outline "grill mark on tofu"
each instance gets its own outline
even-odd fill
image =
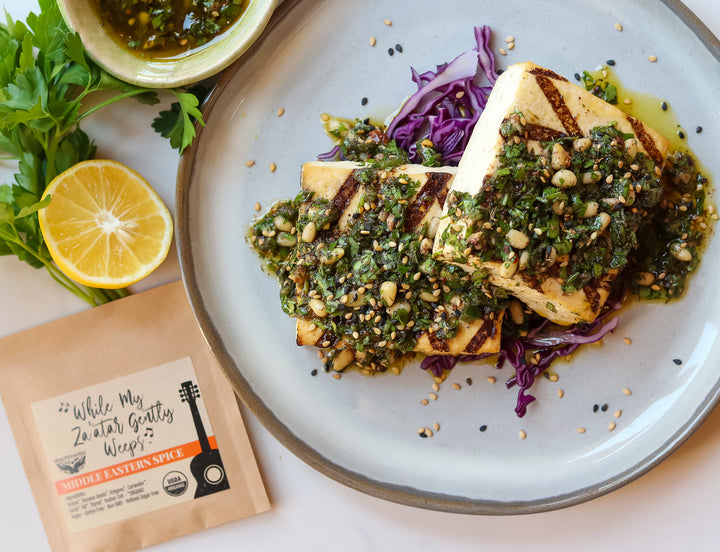
[[[562,95],[550,78],[541,74],[535,74],[536,81],[567,133],[572,136],[582,136],[583,134],[579,126],[573,116]]]
[[[466,347],[464,353],[473,354],[480,350],[483,345],[486,341],[495,337],[497,327],[492,314],[485,317],[482,324]]]
[[[355,177],[353,173],[344,181],[333,198],[332,197],[332,202],[337,209],[341,213],[345,212],[352,199],[360,188],[361,184]]]
[[[428,332],[427,335],[431,346],[434,351],[449,352],[449,345],[447,340],[437,338],[434,332]]]
[[[536,76],[542,76],[553,79],[565,82],[569,82],[566,78],[560,75],[549,69],[541,67],[536,67],[528,71],[532,74]]]
[[[406,208],[404,228],[406,232],[412,232],[421,222],[436,199],[443,208],[448,192],[448,184],[452,175],[448,173],[426,173],[427,181],[410,205]]]
[[[643,123],[637,119],[627,114],[627,120],[631,125],[635,134],[645,149],[651,159],[658,165],[662,165],[663,161],[663,156],[656,146],[655,142],[651,136],[647,132]]]
[[[534,123],[529,123],[525,126],[525,130],[527,133],[527,140],[534,140],[542,142],[550,141],[554,141],[567,136],[568,135],[558,130]]]

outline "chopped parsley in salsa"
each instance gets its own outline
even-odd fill
[[[659,175],[652,160],[638,150],[631,136],[625,135],[613,125],[595,128],[588,137],[564,137],[540,144],[541,152],[528,147],[523,138],[521,113],[508,119],[500,130],[505,142],[498,169],[477,195],[450,193],[448,215],[453,222],[463,219],[477,222],[466,232],[444,236],[459,241],[454,249],[487,260],[505,261],[516,255],[512,242],[522,241],[520,266],[539,280],[548,275],[562,279],[565,293],[581,289],[587,282],[616,271],[616,293],[627,285],[639,298],[668,299],[680,297],[688,277],[699,264],[700,247],[710,230],[710,213],[704,201],[709,181],[699,173],[690,154],[670,153],[663,173]],[[484,269],[467,275],[460,267],[434,259],[426,226],[408,233],[403,224],[407,202],[416,194],[419,184],[400,172],[388,170],[406,164],[409,155],[386,137],[383,128],[366,120],[332,125],[340,157],[365,164],[352,174],[365,186],[365,194],[342,233],[336,229],[340,214],[331,202],[304,190],[293,200],[279,202],[249,228],[249,243],[279,278],[282,309],[290,316],[310,321],[331,337],[327,342],[326,370],[345,348],[355,351],[354,364],[367,373],[383,372],[409,356],[420,334],[429,329],[439,338],[453,338],[461,321],[472,321],[510,306],[501,333],[511,339],[525,335],[537,319],[521,315],[522,304],[488,282]],[[565,168],[575,177],[552,168],[553,153],[567,156]],[[417,143],[418,151],[427,150],[428,165],[436,164],[432,142]],[[385,296],[389,287],[393,288],[393,308],[387,308]],[[301,239],[311,229],[313,240]],[[588,332],[598,324],[587,324]],[[582,334],[584,325],[575,327]]]
[[[121,42],[130,49],[159,57],[175,55],[203,45],[224,31],[237,20],[247,8],[250,0],[96,0],[102,19]]]

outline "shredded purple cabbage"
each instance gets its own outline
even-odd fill
[[[484,108],[493,85],[497,78],[494,55],[489,46],[491,30],[488,26],[474,28],[477,47],[460,55],[450,62],[437,66],[435,72],[430,71],[420,74],[411,69],[413,79],[419,90],[407,100],[386,130],[387,138],[395,140],[398,146],[408,151],[412,162],[422,162],[416,148],[417,142],[427,138],[431,141],[445,164],[457,164],[464,151],[473,129]],[[475,81],[486,80],[489,84],[480,87]]]
[[[560,331],[545,319],[525,337],[503,337],[495,368],[501,369],[507,361],[515,370],[515,374],[505,382],[507,389],[517,385],[519,389],[515,410],[518,417],[525,416],[528,405],[536,399],[528,392],[534,383],[536,377],[544,372],[556,358],[567,356],[584,344],[597,342],[617,327],[619,320],[616,316],[606,320],[612,312],[620,306],[620,302],[609,304],[610,310],[593,322],[582,326],[574,325]],[[441,376],[445,370],[451,370],[459,362],[477,360],[491,356],[487,354],[472,356],[454,356],[440,355],[428,356],[421,362],[421,369],[430,371],[436,376]],[[527,357],[530,352],[537,361],[532,363],[527,362]]]

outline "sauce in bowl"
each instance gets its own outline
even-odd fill
[[[173,57],[203,46],[225,31],[237,21],[247,9],[250,0],[95,0],[102,21],[109,33],[121,44],[130,50],[143,56],[159,58]]]

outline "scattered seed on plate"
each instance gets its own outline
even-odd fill
[[[394,54],[394,50],[393,48],[389,48],[388,51],[389,56],[393,56]]]
[[[657,57],[653,55],[652,55],[648,57],[648,60],[653,63],[657,61]]]
[[[695,130],[698,134],[702,132],[703,129],[702,126],[697,126]]]
[[[479,429],[480,432],[485,432],[487,429],[487,425],[484,424],[480,426]]]
[[[576,72],[575,74],[574,72],[574,76],[575,80],[580,81],[581,79],[581,78],[580,74]]]
[[[419,402],[423,405],[425,405],[429,404],[429,401],[427,399],[423,399]]]
[[[276,164],[274,163],[270,163],[269,168],[270,172],[275,172],[277,168]]]
[[[438,399],[437,394],[433,393],[429,393],[429,398],[434,401]]]
[[[623,394],[628,396],[632,394],[631,390],[629,388],[625,387],[622,392],[623,392]]]
[[[316,369],[314,369],[310,372],[311,376],[316,376],[318,372],[318,370]]]
[[[322,114],[321,115],[321,120],[327,122],[330,118],[329,114],[325,113],[324,113]]]
[[[277,116],[280,117],[282,117],[284,115],[285,111],[286,110],[282,107],[280,107],[277,112]]]
[[[418,431],[418,433],[419,437],[423,438],[427,438],[429,436],[425,433],[424,428],[420,428]]]
[[[507,51],[503,48],[500,48],[499,51],[500,54],[504,56],[507,55]]]
[[[548,377],[549,380],[553,382],[557,382],[559,380],[559,376],[556,374],[550,374]]]
[[[515,45],[514,41],[507,44],[507,49],[510,50],[514,49]]]
[[[667,102],[663,101],[661,103],[661,108],[663,111],[667,111],[668,107],[668,106]]]
[[[438,423],[434,423],[433,425],[433,429],[436,431],[439,431],[440,427]]]
[[[615,410],[614,416],[615,418],[619,418],[622,414],[622,412],[621,410],[617,410],[616,412]]]
[[[626,337],[624,337],[624,343],[627,345],[631,345],[632,341],[630,338]]]
[[[255,165],[255,161],[253,160],[249,160],[245,162],[245,165],[248,167],[253,167],[251,166]]]
[[[432,387],[435,392],[439,391],[439,386],[436,382],[432,384]]]
[[[512,43],[515,41],[515,37],[511,35],[505,38],[505,42],[508,43]]]
[[[521,430],[520,430],[518,434],[520,439],[525,439],[527,435],[525,431]]]
[[[487,379],[488,382],[492,384],[496,382],[496,378],[492,376],[488,376]]]
[[[254,208],[255,211],[259,211],[261,210],[261,206],[259,202],[256,202]]]
[[[383,22],[386,26],[392,26],[392,21],[387,19],[384,19]]]
[[[594,404],[593,407],[593,413],[595,413],[599,410],[599,406],[598,404]]]
[[[375,37],[370,37],[369,42],[372,48],[373,47],[375,46],[377,42]]]
[[[586,431],[586,429],[582,427],[579,427],[575,430],[579,433],[585,433]]]
[[[564,394],[564,391],[562,389],[558,389],[557,392],[558,399],[559,398],[563,398]]]
[[[403,48],[401,44],[399,44],[399,43],[395,45],[395,49],[398,53],[402,53],[403,52]]]
[[[607,65],[610,66],[614,66],[616,63],[614,59],[608,59],[606,62]]]
[[[623,30],[623,26],[619,22],[615,22],[614,25],[615,29],[621,32]]]
[[[675,359],[673,359],[673,363],[679,366],[680,365],[682,364],[682,360],[677,358]]]
[[[468,377],[466,380],[467,385],[472,385],[472,379]]]
[[[361,100],[361,105],[366,106],[368,102],[368,98],[367,97],[363,97]]]
[[[681,131],[678,131],[678,136],[680,139],[684,139],[685,138],[685,134]]]
[[[606,412],[608,409],[608,403],[607,405],[606,403],[601,406],[601,410],[602,412]]]
[[[460,390],[461,388],[461,386],[457,383],[453,383],[452,385],[453,389]]]
[[[608,425],[608,430],[611,431],[615,429],[616,425],[614,422],[610,422]]]

